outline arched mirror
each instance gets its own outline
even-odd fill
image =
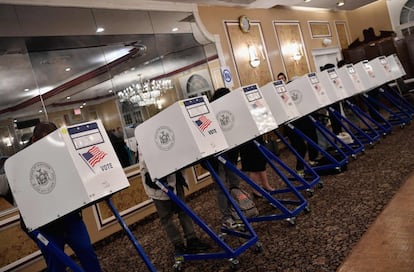
[[[219,70],[219,62],[214,44],[204,38],[197,26],[191,12],[123,10],[2,5],[0,10],[0,75],[2,79],[0,91],[2,98],[0,104],[0,156],[9,156],[20,150],[30,138],[34,126],[38,121],[49,120],[60,126],[71,125],[95,119],[101,119],[110,136],[111,140],[121,162],[124,167],[137,167],[137,145],[134,138],[135,127],[179,99],[202,94],[210,96],[215,87],[214,71]],[[9,205],[0,208],[0,212],[13,207],[13,202]]]

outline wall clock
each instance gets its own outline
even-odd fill
[[[245,15],[243,15],[239,17],[239,26],[242,32],[246,33],[249,32],[250,28],[250,22],[249,18]]]

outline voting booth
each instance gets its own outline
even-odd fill
[[[387,59],[390,65],[392,74],[393,74],[394,79],[397,79],[406,75],[406,74],[405,70],[396,54],[393,54],[389,56],[388,55]]]
[[[24,222],[29,230],[34,230],[67,214],[112,194],[129,186],[126,176],[100,120],[60,128],[34,143],[11,157],[6,161],[5,168],[9,183]]]
[[[317,73],[318,77],[325,88],[327,94],[330,100],[334,103],[340,101],[353,95],[354,94],[350,91],[348,92],[346,88],[344,86],[341,79],[338,74],[337,70],[335,68],[331,68],[324,71]]]
[[[376,77],[377,77],[382,80],[383,83],[389,82],[395,79],[392,72],[391,67],[389,63],[387,58],[384,56],[380,56],[374,59],[373,59],[369,62],[373,69],[374,69]]]
[[[300,117],[300,114],[295,104],[290,96],[284,83],[280,80],[271,82],[259,88],[268,104],[270,110],[275,119],[277,124],[280,125],[286,122],[294,119]]]
[[[135,136],[150,174],[153,179],[157,178],[159,179],[202,159],[224,150],[228,148],[228,145],[213,112],[212,108],[206,96],[199,97],[178,101],[141,124],[135,130]]]
[[[216,115],[216,117],[225,136],[230,148],[234,147],[249,141],[261,135],[276,129],[278,126],[275,119],[270,111],[269,106],[257,84],[250,85],[241,87],[223,96],[219,99],[212,102],[211,104]]]
[[[366,91],[369,91],[378,87],[384,83],[386,83],[376,75],[376,73],[371,65],[368,60],[364,60],[354,65],[356,72],[357,72]]]
[[[347,64],[337,70],[338,76],[340,77],[342,84],[347,91],[347,93],[351,96],[361,93],[367,90],[365,88],[360,78],[353,65],[351,64]]]
[[[326,106],[332,104],[328,96],[324,87],[321,83],[316,73],[310,73],[292,81],[286,85],[289,93],[295,104],[300,114],[300,116],[304,116],[310,113]]]

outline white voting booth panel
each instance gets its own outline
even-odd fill
[[[277,124],[280,125],[286,122],[301,116],[295,104],[290,96],[284,83],[280,80],[271,82],[259,88],[260,89],[268,105],[271,112],[275,119]]]
[[[300,116],[304,116],[310,113],[326,106],[332,103],[327,95],[325,90],[319,79],[315,73],[310,73],[302,77],[296,79],[290,82],[286,85],[289,93],[297,108],[300,114]]]
[[[200,160],[209,156],[229,148],[224,135],[221,130],[206,96],[201,96],[193,98],[179,101],[170,106],[141,124],[135,130],[135,136],[144,160],[152,178],[161,178]]]
[[[394,77],[389,63],[387,58],[384,56],[380,56],[374,59],[373,59],[369,62],[373,69],[374,69],[376,77],[377,77],[383,81],[383,83],[389,82],[395,79],[394,78]]]
[[[375,72],[368,60],[364,60],[360,62],[355,64],[354,67],[359,76],[364,87],[365,91],[368,91],[378,87],[384,83],[383,80],[378,77]]]
[[[337,72],[341,80],[343,85],[347,92],[349,96],[349,97],[363,92],[367,90],[366,89],[361,80],[353,65],[352,64],[348,64],[338,69]]]
[[[318,77],[320,80],[325,89],[328,96],[332,103],[334,103],[342,100],[350,96],[350,95],[345,88],[342,83],[342,81],[338,74],[336,69],[335,68],[331,68],[324,71],[320,72],[317,73]]]
[[[393,54],[389,56],[388,55],[387,59],[390,65],[392,73],[393,73],[394,79],[397,79],[406,75],[406,72],[401,63],[397,55],[395,54]]]
[[[240,145],[253,139],[260,135],[264,134],[277,128],[278,126],[261,91],[257,85],[250,85],[241,87],[223,96],[219,99],[212,102],[211,104],[216,114],[216,117],[225,136],[230,148]]]
[[[101,122],[99,120],[68,127],[63,127],[55,131],[12,156],[6,161],[5,168],[9,183],[23,219],[29,230],[33,230],[57,219],[62,216],[123,189],[130,186],[111,143]]]

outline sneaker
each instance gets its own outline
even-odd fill
[[[223,220],[222,226],[227,229],[230,229],[238,231],[242,231],[244,229],[244,225],[242,220],[240,218],[236,219],[230,218],[225,218],[227,219]]]
[[[225,218],[222,223],[222,225],[224,228],[231,229],[235,229],[237,227],[237,223],[236,222],[233,218],[229,217],[230,218]]]
[[[313,167],[313,166],[317,166],[318,165],[318,161],[314,161],[310,160],[308,162],[309,165]]]
[[[303,178],[305,175],[305,173],[303,169],[299,170],[296,171],[297,175]]]
[[[192,238],[187,241],[187,252],[190,253],[196,253],[201,251],[205,251],[211,249],[211,246],[197,238]]]
[[[174,254],[177,255],[181,255],[185,254],[187,250],[184,244],[182,243],[174,245]]]

